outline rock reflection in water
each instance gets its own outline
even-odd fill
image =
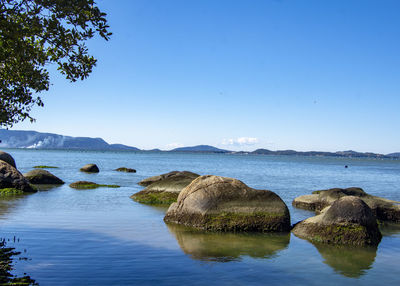
[[[342,246],[332,245],[313,243],[321,255],[325,259],[324,263],[328,265],[334,269],[334,271],[344,276],[352,278],[357,278],[365,274],[366,274],[367,270],[371,269],[375,259],[377,250],[377,247],[360,247]]]
[[[0,218],[1,218],[7,214],[8,214],[15,208],[16,208],[19,203],[20,200],[31,194],[21,194],[21,195],[1,196],[0,197]]]
[[[278,252],[284,249],[288,246],[290,239],[290,234],[268,234],[246,233],[223,233],[207,232],[173,224],[167,224],[169,230],[176,238],[179,245],[185,254],[190,255],[193,259],[205,261],[227,262],[232,261],[239,261],[242,256],[250,256],[254,258],[271,258],[276,256]]]
[[[400,235],[400,223],[397,223],[385,222],[380,224],[380,230],[383,236],[389,236]]]

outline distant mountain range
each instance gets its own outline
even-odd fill
[[[240,151],[233,151],[222,149],[207,145],[200,145],[188,147],[184,147],[176,148],[170,151],[163,151],[159,149],[145,150],[121,144],[109,144],[101,138],[79,137],[74,137],[61,135],[50,133],[44,133],[33,131],[23,131],[0,129],[0,148],[20,148],[43,149],[65,149],[88,150],[105,150],[128,151],[166,152],[185,152],[208,153],[224,153],[243,154],[266,155],[280,155],[303,156],[345,157],[368,158],[385,158],[400,159],[400,152],[388,154],[387,155],[368,152],[364,153],[353,151],[324,152],[314,151],[301,152],[293,150],[283,150],[273,151],[266,149],[258,149],[252,152]]]
[[[120,144],[109,144],[100,138],[78,137],[65,136],[51,133],[42,133],[34,131],[21,131],[0,129],[0,141],[1,139],[0,147],[11,148],[53,149],[74,149],[97,150],[116,150],[139,151],[141,149]]]

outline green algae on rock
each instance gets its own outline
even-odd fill
[[[347,196],[354,196],[358,197],[366,203],[371,209],[376,218],[383,221],[400,222],[400,202],[394,201],[379,197],[370,195],[360,188],[353,187],[344,189],[337,188],[315,191],[310,195],[303,195],[298,197],[293,200],[292,205],[298,208],[316,211],[317,213],[326,207],[331,205],[339,198]]]
[[[11,196],[20,195],[24,194],[24,192],[18,189],[14,188],[3,188],[5,189],[0,189],[0,197],[3,196]]]
[[[46,170],[40,169],[35,169],[23,175],[32,184],[37,184],[56,185],[60,185],[65,183],[62,180]]]
[[[131,196],[130,198],[140,203],[157,205],[170,204],[177,201],[177,200],[179,193],[169,192],[165,192],[149,191],[143,190]]]
[[[377,224],[376,219],[373,213],[366,203],[358,197],[354,196],[345,196],[335,201],[331,206],[326,208],[318,215],[307,219],[296,224],[292,231],[297,236],[315,242],[332,244],[365,246],[363,245],[378,245],[382,237]]]
[[[170,206],[165,216],[164,220],[168,222],[180,224],[206,230],[217,231],[276,232],[286,232],[290,231],[290,215],[287,206],[277,194],[267,190],[258,190],[250,188],[242,182],[236,179],[207,175],[196,179],[179,194],[177,201]]]
[[[40,169],[47,169],[56,168],[60,168],[55,166],[40,165],[36,165],[38,166],[34,166],[33,168]]]
[[[83,190],[84,189],[95,189],[101,187],[114,188],[118,188],[121,186],[115,185],[97,184],[97,183],[86,181],[78,181],[73,183],[72,183],[69,185],[71,188]]]
[[[136,173],[136,170],[131,168],[123,167],[121,167],[114,170],[120,172],[132,173]]]

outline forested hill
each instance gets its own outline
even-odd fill
[[[120,144],[109,144],[101,138],[79,137],[73,137],[50,133],[44,133],[33,131],[24,131],[0,129],[0,141],[1,139],[0,148],[23,148],[46,149],[72,149],[95,150],[120,150],[139,151],[137,147],[132,147]]]

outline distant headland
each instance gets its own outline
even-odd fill
[[[344,151],[333,152],[313,151],[280,150],[274,151],[266,149],[258,149],[254,151],[234,151],[222,149],[207,145],[200,145],[188,147],[182,147],[173,149],[168,151],[164,151],[159,149],[146,150],[142,150],[138,148],[121,144],[109,144],[101,138],[81,137],[75,137],[49,133],[43,133],[34,131],[12,130],[0,129],[0,148],[46,149],[86,150],[113,151],[130,151],[153,152],[172,152],[213,153],[236,154],[271,155],[302,156],[346,157],[361,158],[381,158],[400,159],[400,152],[385,154],[381,154],[368,152]]]

